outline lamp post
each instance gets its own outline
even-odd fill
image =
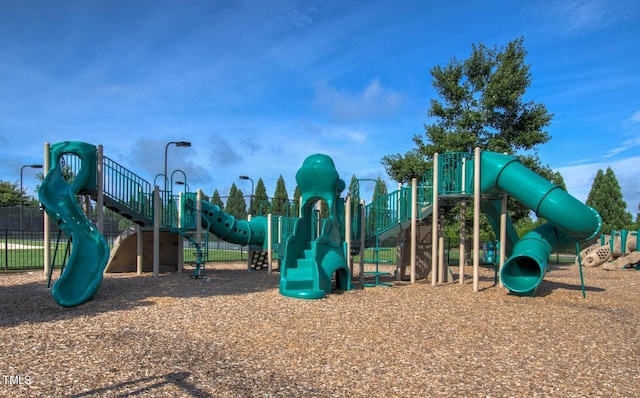
[[[187,177],[185,172],[183,170],[177,169],[172,172],[170,179],[171,184],[180,185],[184,185],[188,192],[188,190]],[[175,174],[178,173],[182,174],[184,180],[180,181],[174,181],[174,174]]]
[[[25,165],[21,167],[20,172],[20,231],[24,230],[23,229],[23,172],[24,168],[41,169],[43,168],[43,166],[39,164],[32,164],[30,165]]]
[[[191,142],[183,141],[172,141],[168,143],[167,143],[165,147],[164,158],[164,175],[165,177],[164,190],[166,193],[167,187],[166,181],[167,179],[167,158],[168,148],[171,144],[175,144],[176,147],[191,147]]]
[[[185,192],[189,192],[190,189],[188,184],[184,181],[178,181],[174,182],[175,185],[184,186],[185,186]]]
[[[241,175],[240,177],[239,175],[239,179],[244,180],[250,180],[252,189],[251,190],[250,203],[249,212],[249,216],[252,216],[253,201],[254,191],[254,181],[249,177],[245,175]]]

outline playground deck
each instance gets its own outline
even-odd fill
[[[537,297],[515,297],[493,286],[493,270],[481,267],[480,293],[473,293],[467,268],[467,285],[452,284],[434,287],[427,282],[412,284],[387,280],[393,287],[358,288],[320,300],[302,300],[282,297],[278,292],[279,275],[262,272],[246,273],[246,264],[215,264],[209,275],[213,280],[193,280],[184,274],[166,274],[157,279],[133,274],[107,275],[94,299],[76,308],[62,308],[52,300],[41,273],[0,274],[0,337],[2,343],[0,396],[63,396],[72,397],[137,395],[163,397],[304,397],[543,396],[594,396],[627,397],[640,395],[640,333],[640,309],[633,295],[640,290],[640,271],[608,272],[599,268],[584,268],[587,298],[582,298],[577,266],[555,264],[539,288]]]

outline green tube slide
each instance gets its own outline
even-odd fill
[[[208,226],[210,232],[227,242],[243,245],[263,245],[266,239],[266,235],[267,225],[266,218],[261,216],[253,217],[251,221],[239,220],[223,211],[216,205],[204,201],[201,203],[202,209],[202,217],[206,219]]]
[[[561,188],[551,183],[524,166],[515,157],[491,152],[483,152],[481,156],[481,192],[487,193],[503,191],[517,199],[535,212],[537,216],[546,219],[548,223],[537,228],[527,234],[514,245],[511,255],[504,264],[500,274],[503,285],[514,293],[522,295],[532,295],[547,271],[547,259],[552,252],[568,247],[576,241],[589,240],[597,235],[601,226],[601,219],[597,211],[579,201]]]
[[[95,153],[96,149],[93,145],[77,142],[62,142],[51,146],[52,167],[48,171],[38,193],[39,199],[48,215],[53,219],[70,240],[71,244],[71,253],[61,275],[52,287],[52,295],[56,302],[65,307],[71,307],[79,305],[92,298],[98,290],[103,277],[103,272],[109,257],[109,249],[106,241],[83,212],[76,201],[76,194],[82,190],[95,188],[96,157]],[[60,164],[60,158],[68,152],[77,155],[81,160],[81,167],[71,184],[66,181]]]

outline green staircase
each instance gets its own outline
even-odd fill
[[[327,293],[318,287],[318,268],[314,258],[315,241],[305,241],[301,249],[298,249],[298,254],[295,258],[295,265],[286,268],[286,278],[282,279],[284,285],[280,287],[291,296],[300,298],[311,299],[323,298]]]

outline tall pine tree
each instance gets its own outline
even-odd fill
[[[372,204],[374,204],[370,209],[367,219],[368,231],[373,231],[378,228],[388,225],[390,221],[390,215],[388,199],[387,197],[388,191],[386,184],[379,176],[376,182],[372,199]]]
[[[264,215],[268,214],[270,206],[269,201],[268,195],[262,178],[260,178],[256,184],[251,211],[251,214],[256,215]]]
[[[277,181],[275,190],[272,202],[272,214],[282,216],[289,216],[290,206],[288,195],[283,177],[280,175]]]
[[[210,201],[210,203],[211,203],[218,206],[222,210],[224,210],[224,203],[221,198],[217,189],[215,191],[214,189],[213,195]]]
[[[241,190],[236,187],[235,183],[232,183],[227,201],[225,208],[225,212],[233,216],[237,219],[241,220],[247,218],[247,205],[243,194]]]
[[[614,230],[629,229],[632,224],[632,218],[630,213],[626,211],[626,203],[623,199],[621,188],[617,179],[612,169],[609,166],[606,171],[598,170],[587,198],[586,204],[592,207],[599,212],[602,219],[602,223],[601,232],[607,234]]]
[[[293,217],[299,217],[300,215],[301,193],[299,187],[296,185],[293,196],[292,213],[288,216]]]
[[[352,202],[356,201],[357,203],[360,200],[359,185],[355,174],[353,174],[351,178],[350,183],[348,187],[348,192],[351,196],[352,198]]]

